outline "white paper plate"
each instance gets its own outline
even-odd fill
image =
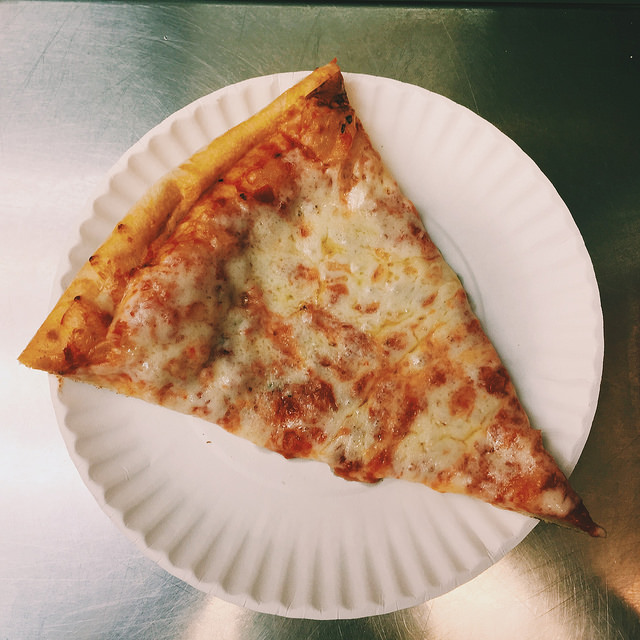
[[[81,476],[107,514],[153,561],[193,586],[253,610],[289,616],[329,619],[377,615],[422,603],[474,577],[509,551],[532,529],[536,521],[456,495],[442,495],[418,485],[390,480],[371,487],[335,478],[324,465],[307,461],[288,461],[199,420],[81,384],[65,383],[59,392],[54,381],[54,402],[63,435]],[[404,190],[423,214],[429,232],[464,282],[478,314],[510,370],[534,425],[543,430],[549,447],[567,473],[573,469],[587,438],[597,403],[603,353],[602,319],[596,282],[588,254],[570,214],[549,181],[514,143],[478,116],[447,99],[417,87],[378,77],[345,74],[349,95],[371,137]],[[212,93],[172,115],[135,144],[110,171],[91,205],[61,278],[62,287],[151,183],[217,135],[251,115],[305,74],[289,73],[249,80]]]

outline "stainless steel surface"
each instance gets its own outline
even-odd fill
[[[3,3],[0,7],[0,275],[3,297],[0,402],[0,639],[62,638],[193,639],[341,638],[434,639],[537,638],[640,639],[640,159],[640,10],[632,8],[493,6],[423,8],[418,6],[360,7],[189,4]],[[439,598],[412,609],[370,619],[326,622],[287,619],[252,612],[204,595],[161,570],[130,543],[99,509],[73,467],[58,431],[46,376],[18,367],[16,357],[48,309],[61,250],[78,225],[81,208],[105,172],[129,146],[163,118],[203,94],[244,78],[293,69],[309,69],[336,56],[346,70],[388,76],[429,88],[471,108],[508,134],[539,164],[569,206],[592,257],[601,292],[605,323],[605,362],[600,401],[591,435],[572,480],[610,537],[596,541],[542,523],[511,553],[476,579]]]

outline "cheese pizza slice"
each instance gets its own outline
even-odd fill
[[[333,62],[315,71],[255,116],[220,137],[162,179],[138,202],[84,265],[19,359],[26,365],[142,399],[216,423],[232,433],[286,456],[325,461],[341,478],[368,483],[391,477],[422,483],[438,491],[462,493],[500,507],[586,531],[593,536],[604,535],[543,445],[542,434],[531,426],[505,368],[471,308],[462,285],[425,230],[419,214],[389,174],[348,100],[339,67]]]

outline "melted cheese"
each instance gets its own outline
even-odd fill
[[[460,283],[424,231],[412,205],[403,198],[371,148],[365,146],[346,181],[341,167],[311,161],[295,145],[262,162],[271,177],[286,174],[287,182],[265,182],[258,166],[244,173],[239,169],[204,196],[152,263],[135,273],[108,332],[109,356],[91,367],[91,376],[127,376],[139,395],[186,413],[199,415],[259,444],[289,456],[310,456],[329,463],[336,473],[350,479],[369,481],[391,476],[424,482],[437,489],[489,496],[496,504],[516,502],[518,490],[507,479],[526,469],[530,450],[516,439],[499,448],[487,435],[503,410],[504,378],[499,375],[500,362],[469,308]],[[562,505],[563,497],[551,487],[542,507]],[[517,409],[514,422],[527,422]],[[485,377],[478,374],[478,361],[484,365]]]
[[[452,417],[450,406],[452,364],[448,352],[431,343],[441,326],[451,326],[456,307],[448,302],[459,293],[460,284],[422,232],[412,206],[398,196],[395,184],[385,172],[368,181],[356,181],[346,193],[341,192],[338,171],[308,162],[296,148],[281,158],[293,168],[298,181],[297,194],[284,209],[263,203],[209,199],[209,205],[201,205],[181,231],[193,240],[185,246],[177,243],[154,265],[140,270],[132,282],[112,324],[112,339],[120,338],[119,356],[125,355],[128,375],[152,395],[162,389],[163,401],[182,411],[201,414],[221,422],[234,411],[239,415],[227,425],[260,444],[278,449],[253,398],[290,394],[315,380],[324,380],[334,394],[329,415],[317,416],[325,454],[336,467],[352,458],[362,464],[362,449],[375,451],[380,435],[370,428],[377,413],[388,411],[381,419],[393,422],[407,393],[420,394],[430,387],[428,402],[410,421],[418,426],[385,444],[397,450],[398,471],[412,464],[416,448],[427,452],[420,473],[436,472],[455,463],[474,428],[466,415]],[[229,243],[221,240],[218,224],[244,238],[242,251],[224,251]],[[423,379],[413,389],[393,388],[385,373],[394,369],[397,380]],[[442,378],[430,385],[423,380],[438,367]],[[211,217],[210,206],[216,206],[214,226],[199,219]],[[366,155],[359,171],[371,170]],[[294,425],[296,417],[292,408],[287,419]],[[365,479],[375,477],[366,470]]]

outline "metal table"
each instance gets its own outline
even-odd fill
[[[615,639],[640,637],[640,162],[640,9],[630,6],[469,4],[358,6],[190,3],[185,4],[2,2],[0,6],[0,278],[5,301],[2,322],[0,470],[0,637],[9,639],[134,638],[232,639],[301,638],[469,639],[498,638]],[[203,594],[160,569],[125,538],[98,507],[78,476],[57,429],[47,377],[18,366],[16,357],[46,313],[62,247],[78,227],[80,210],[103,175],[127,148],[168,115],[202,95],[245,78],[282,71],[312,68],[336,56],[347,71],[387,76],[428,88],[470,108],[508,134],[536,161],[568,205],[590,251],[600,289],[605,323],[605,358],[600,400],[591,434],[572,480],[610,536],[597,541],[541,523],[515,550],[471,582],[415,608],[372,618],[341,621],[296,620],[256,613]]]

